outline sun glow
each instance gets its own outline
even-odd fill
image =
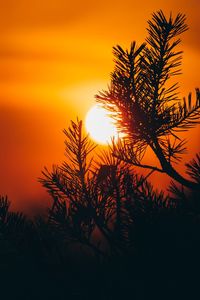
[[[118,134],[117,129],[111,117],[109,116],[110,112],[103,108],[99,105],[97,104],[92,107],[88,112],[86,116],[86,129],[87,131],[90,135],[92,139],[94,139],[97,143],[102,144],[106,144],[110,142],[113,137],[116,139],[118,138]]]

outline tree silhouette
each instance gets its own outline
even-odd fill
[[[111,176],[109,172],[105,173],[103,178],[101,178],[102,167],[96,168],[92,166],[93,158],[88,158],[95,146],[88,137],[83,134],[82,121],[77,120],[76,124],[73,120],[68,130],[63,130],[67,138],[65,142],[66,148],[66,160],[61,167],[55,166],[52,172],[44,171],[43,173],[44,177],[40,181],[49,191],[53,197],[54,203],[49,213],[49,222],[56,224],[63,233],[64,237],[68,243],[78,242],[88,247],[97,254],[104,256],[104,252],[101,251],[97,243],[95,243],[93,237],[94,233],[97,228],[101,236],[100,240],[105,239],[109,244],[112,239],[109,221],[112,217],[113,211],[113,202],[111,199],[113,190],[111,184],[109,190],[103,188],[106,180],[108,185],[109,176]]]
[[[19,212],[14,212],[10,211],[10,204],[11,204],[7,197],[0,196],[0,234],[2,241],[6,237],[7,242],[11,244],[12,244],[13,247],[19,247],[22,242],[23,244],[24,235],[31,231],[32,222],[26,218],[26,217],[23,213]]]
[[[88,135],[83,135],[82,121],[77,120],[77,122],[72,122],[68,130],[64,130],[66,137],[66,161],[60,166],[54,166],[50,173],[46,168],[43,172],[43,177],[39,180],[48,190],[53,198],[53,203],[52,207],[49,211],[49,218],[48,223],[51,229],[51,233],[55,232],[54,236],[64,241],[65,245],[77,244],[82,245],[91,250],[93,254],[103,257],[124,253],[132,248],[133,244],[133,240],[134,220],[140,215],[142,211],[150,211],[159,206],[168,209],[171,205],[165,196],[161,193],[154,192],[152,186],[147,182],[147,178],[137,175],[127,164],[122,162],[117,158],[113,157],[109,150],[98,153],[98,162],[95,162],[91,154],[95,147],[90,140]]]
[[[174,76],[180,74],[180,68],[182,55],[182,51],[175,49],[181,41],[179,35],[189,29],[185,23],[186,17],[180,13],[173,19],[171,15],[168,20],[161,10],[153,14],[152,20],[148,21],[148,35],[146,42],[137,48],[135,41],[131,45],[130,50],[125,50],[118,46],[113,48],[115,67],[111,77],[111,82],[107,91],[103,91],[96,95],[97,101],[104,105],[107,109],[111,111],[118,127],[118,130],[124,133],[124,138],[117,142],[113,142],[112,149],[113,155],[126,162],[139,167],[150,169],[167,174],[181,184],[189,188],[199,189],[199,187],[195,182],[187,179],[178,173],[174,167],[174,163],[179,162],[183,153],[185,152],[185,141],[178,136],[178,132],[186,131],[200,122],[200,91],[196,88],[196,101],[192,105],[191,92],[186,100],[180,101],[178,97],[178,83],[170,83],[170,79]],[[152,149],[159,161],[161,167],[143,164],[143,158],[148,147]]]
[[[193,268],[190,262],[192,257],[193,265],[199,265],[199,251],[200,247],[199,232],[200,225],[199,218],[200,208],[198,198],[198,191],[192,189],[190,194],[172,183],[171,190],[171,195],[166,196],[163,192],[157,192],[144,176],[140,176],[136,174],[133,167],[112,155],[109,149],[98,154],[98,162],[93,157],[94,145],[83,132],[83,123],[78,120],[72,123],[64,132],[66,137],[66,161],[60,166],[54,166],[52,171],[44,170],[41,182],[49,191],[53,199],[53,206],[49,209],[47,221],[41,220],[36,227],[42,241],[42,248],[45,247],[47,255],[47,263],[55,261],[59,268],[68,274],[69,264],[68,256],[70,247],[73,252],[72,257],[82,254],[82,262],[86,260],[86,266],[81,269],[82,263],[78,267],[78,273],[85,272],[90,269],[90,263],[95,261],[95,268],[100,277],[93,285],[94,289],[98,288],[106,295],[122,298],[128,296],[128,288],[137,288],[137,284],[148,286],[151,290],[150,294],[158,290],[163,290],[170,295],[171,291],[171,281],[179,285],[173,292],[181,293],[181,285],[187,281],[188,291],[196,279],[193,273]],[[187,165],[187,171],[191,179],[199,185],[200,170],[199,165],[199,155]],[[80,288],[77,278],[74,283],[76,290]],[[90,272],[86,274],[90,280],[93,276]],[[77,267],[71,262],[73,271]],[[101,279],[101,287],[97,284]],[[91,284],[87,289],[91,290]],[[106,286],[110,285],[110,291]],[[186,276],[187,271],[190,277]],[[81,283],[83,279],[79,279]]]

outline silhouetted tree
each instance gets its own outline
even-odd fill
[[[71,126],[64,132],[67,138],[65,142],[66,148],[66,161],[60,166],[54,166],[50,173],[46,168],[43,173],[44,177],[39,180],[46,187],[52,196],[53,200],[52,208],[49,211],[49,219],[48,223],[51,229],[51,235],[54,231],[57,238],[66,242],[62,246],[75,244],[84,245],[90,249],[95,255],[106,256],[112,254],[124,253],[133,247],[133,224],[142,211],[148,211],[148,207],[165,207],[167,198],[161,193],[154,192],[151,186],[143,176],[138,176],[127,164],[122,162],[117,158],[113,157],[109,151],[103,151],[98,156],[98,162],[93,161],[92,152],[95,147],[88,137],[83,134],[82,122],[77,120],[77,122],[71,122]]]
[[[32,223],[26,217],[23,213],[19,212],[14,212],[10,211],[10,204],[11,204],[7,197],[0,196],[0,235],[1,241],[6,241],[16,248],[20,246],[20,244],[24,242],[24,237],[26,233],[30,230],[31,226]]]
[[[173,164],[180,161],[181,156],[185,151],[185,141],[178,136],[178,132],[185,131],[193,127],[200,122],[200,91],[196,88],[196,101],[193,105],[190,93],[187,100],[180,101],[177,95],[178,83],[169,84],[170,79],[180,73],[181,57],[182,51],[175,49],[181,41],[179,35],[188,29],[185,23],[185,16],[179,13],[173,20],[171,14],[168,20],[161,10],[153,14],[152,20],[148,21],[148,35],[146,42],[137,48],[135,41],[131,45],[130,50],[125,50],[118,46],[113,48],[115,68],[111,76],[111,82],[107,91],[102,91],[96,97],[97,101],[104,105],[107,109],[111,111],[118,127],[119,131],[124,133],[124,138],[112,145],[113,155],[124,161],[140,167],[150,169],[167,174],[178,182],[187,187],[196,189],[199,186],[193,181],[186,179],[177,172]],[[149,165],[143,163],[143,158],[148,147],[152,149],[160,163],[160,167]]]
[[[54,200],[53,206],[49,212],[49,222],[59,228],[60,232],[63,232],[63,237],[68,244],[79,243],[88,247],[97,254],[105,256],[99,245],[95,240],[94,234],[96,230],[101,237],[98,241],[102,242],[102,239],[110,244],[111,238],[110,222],[113,212],[113,202],[111,198],[113,191],[111,184],[109,189],[104,189],[105,183],[111,175],[109,171],[105,172],[103,179],[100,175],[103,168],[101,165],[99,169],[92,166],[93,158],[89,156],[96,146],[90,141],[89,137],[83,134],[82,121],[72,122],[68,129],[68,131],[64,130],[67,140],[65,141],[66,149],[66,160],[61,167],[55,165],[52,172],[44,171],[43,174],[44,176],[41,180],[42,184],[49,190]]]
[[[32,221],[25,216],[22,212],[14,212],[10,210],[10,202],[7,197],[0,196],[0,265],[6,267],[8,271],[12,272],[13,266],[17,266],[23,268],[27,262],[31,255],[30,246],[31,242],[34,238],[34,229]]]

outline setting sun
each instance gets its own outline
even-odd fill
[[[86,116],[86,128],[92,139],[93,139],[98,143],[102,144],[106,144],[111,141],[112,136],[113,137],[118,138],[117,128],[114,124],[112,118],[109,116],[110,112],[98,105],[94,105],[88,112]]]

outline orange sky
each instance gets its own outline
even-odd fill
[[[179,79],[181,87],[181,94],[186,95],[196,87],[200,86],[199,74],[200,64],[200,43],[199,36],[200,30],[199,15],[200,5],[199,0],[183,1],[115,1],[102,0],[98,2],[90,0],[80,1],[53,0],[43,1],[8,0],[1,3],[0,20],[0,138],[1,143],[0,152],[0,194],[7,194],[12,201],[15,208],[26,207],[38,199],[45,197],[45,192],[37,181],[45,164],[48,168],[54,163],[59,163],[63,160],[64,146],[62,129],[67,127],[70,119],[74,119],[77,116],[84,119],[86,112],[94,102],[94,95],[106,86],[109,81],[109,75],[113,68],[112,47],[117,44],[128,47],[131,41],[135,40],[140,43],[145,39],[147,20],[151,17],[151,13],[161,8],[167,13],[171,11],[175,14],[180,11],[186,14],[190,29],[183,37],[182,49],[184,50],[183,65],[183,74]],[[199,128],[191,131],[188,147],[190,157],[199,150],[199,143],[193,133],[199,133]]]

